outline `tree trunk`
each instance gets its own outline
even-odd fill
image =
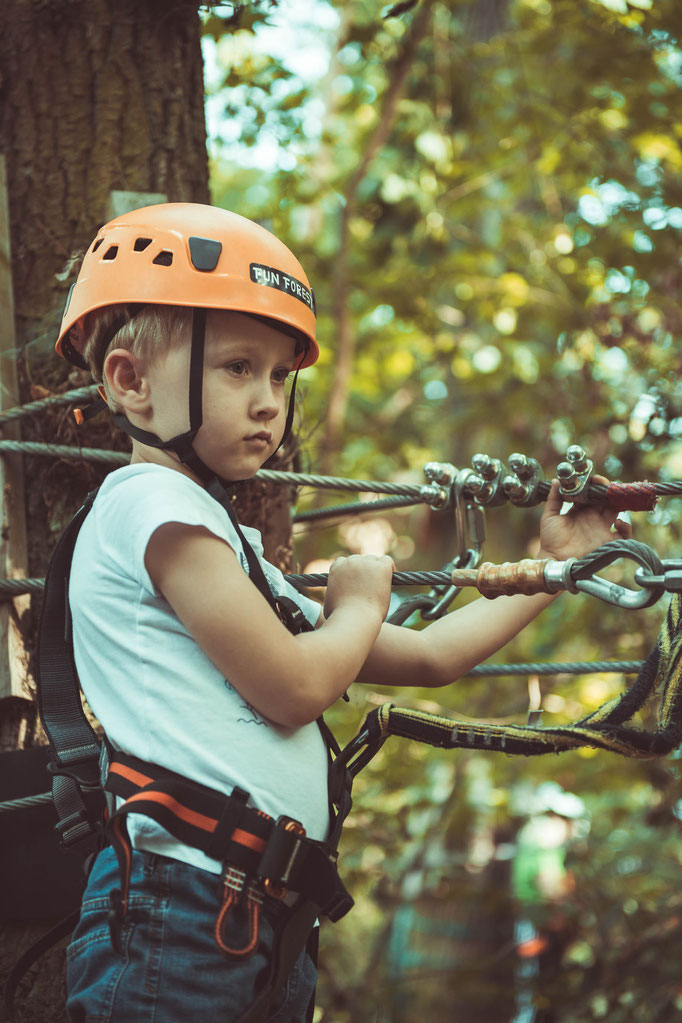
[[[141,193],[129,206],[145,205],[144,193],[159,193],[171,201],[209,202],[203,75],[197,0],[4,0],[0,20],[0,150],[7,158],[18,366],[22,401],[91,383],[88,375],[58,360],[53,351],[66,296],[75,276],[72,255],[88,245],[99,226],[111,217],[111,191]],[[78,461],[60,461],[38,456],[26,459],[29,574],[42,578],[56,539],[89,490],[100,483],[110,469]],[[23,439],[129,451],[129,439],[115,429],[105,415],[77,429],[68,409],[40,413],[22,421]],[[31,973],[22,990],[17,1019],[40,1023],[64,1021],[63,996],[64,942]],[[252,510],[265,534],[266,550],[286,568],[291,558],[289,512],[281,493],[264,494],[257,485],[240,493],[238,504]],[[0,922],[0,986],[13,962],[54,921],[29,919]],[[36,603],[20,622],[28,649],[33,650],[38,610]],[[278,524],[270,537],[263,502],[275,496]],[[4,846],[12,843],[10,818],[5,816]],[[1,885],[13,884],[12,876],[0,878]],[[34,707],[26,700],[26,721]]]
[[[56,359],[53,349],[65,300],[76,274],[70,258],[88,245],[100,225],[108,219],[111,191],[161,193],[171,201],[209,201],[202,63],[197,3],[157,0],[4,0],[0,46],[1,105],[0,146],[7,158],[17,343],[21,392],[24,401],[91,382],[88,375]],[[100,482],[108,470],[82,462],[55,463],[51,458],[37,457],[24,460],[28,479],[27,514],[29,572],[42,577],[57,536],[89,490]],[[37,414],[22,422],[24,439],[127,450],[130,442],[103,416],[77,430],[68,410]],[[30,634],[34,623],[25,623]]]

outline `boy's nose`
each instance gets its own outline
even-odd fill
[[[252,405],[252,409],[256,417],[262,419],[271,419],[276,417],[280,410],[280,401],[271,383],[268,382],[257,389]]]

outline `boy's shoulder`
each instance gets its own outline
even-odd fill
[[[198,520],[222,538],[227,540],[235,550],[241,551],[241,545],[227,512],[202,486],[183,473],[167,467],[148,463],[137,463],[124,466],[110,473],[102,483],[93,507],[108,522],[131,523],[130,515],[137,510],[141,519],[164,521],[177,520],[195,524]],[[263,557],[262,535],[256,528],[242,526],[243,533],[258,557]],[[174,515],[168,514],[172,507]]]
[[[209,497],[203,489],[185,474],[164,466],[147,463],[135,463],[126,465],[109,473],[101,485],[98,494],[98,499],[102,499],[116,491],[122,495],[124,487],[126,492],[160,489],[170,491],[175,489],[183,493],[195,493],[199,499]]]
[[[142,511],[146,508],[159,508],[172,504],[188,507],[200,508],[212,518],[216,517],[221,521],[226,515],[225,510],[197,483],[183,473],[167,467],[145,463],[126,465],[110,473],[101,484],[93,507],[101,516],[110,513],[119,514],[122,508],[133,510],[136,506]]]

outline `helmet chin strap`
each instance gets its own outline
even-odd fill
[[[206,309],[194,308],[193,313],[191,347],[189,393],[189,410],[190,426],[189,430],[164,442],[157,435],[132,424],[123,413],[114,413],[113,418],[116,425],[134,439],[148,446],[171,451],[199,477],[203,483],[207,483],[207,475],[214,476],[210,469],[197,457],[192,445],[195,437],[202,423],[203,360],[205,336]]]
[[[119,428],[141,444],[173,452],[201,482],[213,497],[231,512],[232,506],[223,481],[197,454],[192,445],[200,427],[203,417],[201,398],[203,390],[203,348],[206,341],[206,331],[207,309],[193,308],[192,313],[192,335],[189,368],[189,430],[166,441],[146,430],[134,426],[128,417],[121,412],[113,412],[113,420]],[[282,438],[273,452],[278,451],[290,433],[293,418],[295,391],[302,363],[307,355],[304,351],[294,372]]]
[[[271,592],[256,556],[243,534],[238,522],[224,481],[200,459],[193,447],[193,442],[202,424],[203,418],[202,404],[206,309],[193,308],[189,390],[189,430],[163,442],[158,435],[135,426],[121,413],[114,413],[113,418],[116,425],[134,439],[148,446],[170,451],[197,476],[208,492],[226,511],[242,542],[249,569],[249,574],[270,604],[276,609]],[[279,449],[290,432],[293,421],[295,392],[298,373],[307,353],[304,349],[296,369],[290,395],[285,427],[281,441],[275,451]]]

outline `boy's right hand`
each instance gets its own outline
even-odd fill
[[[395,567],[392,559],[388,556],[366,555],[352,555],[348,557],[339,557],[333,562],[330,568],[323,611],[325,618],[329,617],[335,608],[348,602],[356,601],[377,611],[383,621],[387,615],[390,601],[392,575]]]

